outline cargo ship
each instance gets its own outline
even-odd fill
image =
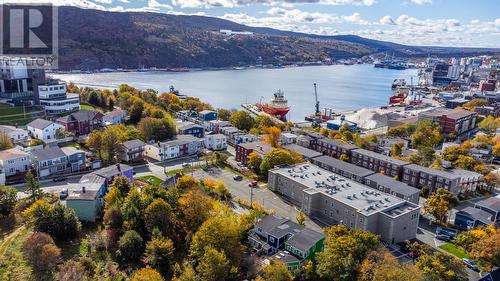
[[[399,104],[405,102],[405,101],[408,96],[409,92],[409,88],[405,86],[401,86],[403,87],[398,87],[395,94],[389,98],[389,103],[392,104]]]
[[[288,105],[288,101],[284,96],[284,95],[283,91],[279,90],[278,91],[274,93],[274,97],[271,99],[269,103],[263,103],[261,98],[261,102],[257,103],[256,106],[259,109],[281,120],[285,120],[286,119],[286,115],[289,111],[290,109]]]

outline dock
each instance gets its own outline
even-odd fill
[[[285,123],[281,120],[261,110],[254,105],[252,104],[241,104],[241,107],[250,113],[250,114],[254,116],[258,116],[261,115],[270,117],[275,123],[280,124],[281,124]]]

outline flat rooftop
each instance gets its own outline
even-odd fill
[[[444,170],[439,170],[421,166],[415,164],[411,164],[404,167],[406,170],[406,168],[412,170],[422,172],[429,174],[438,176],[447,179],[451,180],[456,179],[461,177],[461,176],[452,172]]]
[[[408,162],[387,156],[379,153],[364,149],[359,148],[352,151],[353,152],[358,153],[362,155],[366,155],[366,156],[380,160],[393,164],[402,166],[408,164]]]
[[[369,215],[380,212],[387,209],[391,209],[397,206],[407,204],[413,208],[419,208],[418,206],[392,195],[384,193],[321,168],[311,164],[300,164],[300,165],[278,168],[271,170],[274,173],[298,182],[307,187],[304,192],[311,194],[320,193],[337,201],[345,204],[354,208],[359,212],[365,215]]]
[[[366,177],[366,176],[374,174],[375,172],[371,170],[352,164],[348,162],[337,159],[333,157],[327,156],[322,156],[318,157],[314,157],[313,162],[328,166],[333,167],[360,177]]]

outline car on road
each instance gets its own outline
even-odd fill
[[[193,165],[190,163],[183,163],[182,166],[184,168],[190,167]]]
[[[451,240],[451,237],[447,235],[443,234],[439,234],[435,236],[436,239],[441,241],[448,242]]]
[[[67,180],[68,178],[64,176],[61,176],[53,178],[53,182],[59,182]]]
[[[479,271],[479,269],[477,265],[472,261],[468,259],[464,258],[462,259],[465,265],[471,269],[475,271]]]
[[[233,175],[233,180],[238,181],[244,180],[242,179],[244,178],[240,175],[235,175],[234,177]]]
[[[248,183],[248,186],[252,188],[257,186],[258,182],[257,184],[257,181],[253,180],[252,181]]]
[[[69,189],[65,188],[61,190],[59,194],[60,199],[66,199],[68,196],[69,195],[68,190]]]

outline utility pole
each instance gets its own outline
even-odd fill
[[[252,204],[253,200],[253,187],[250,187],[250,209],[254,208],[253,207],[253,202]]]

